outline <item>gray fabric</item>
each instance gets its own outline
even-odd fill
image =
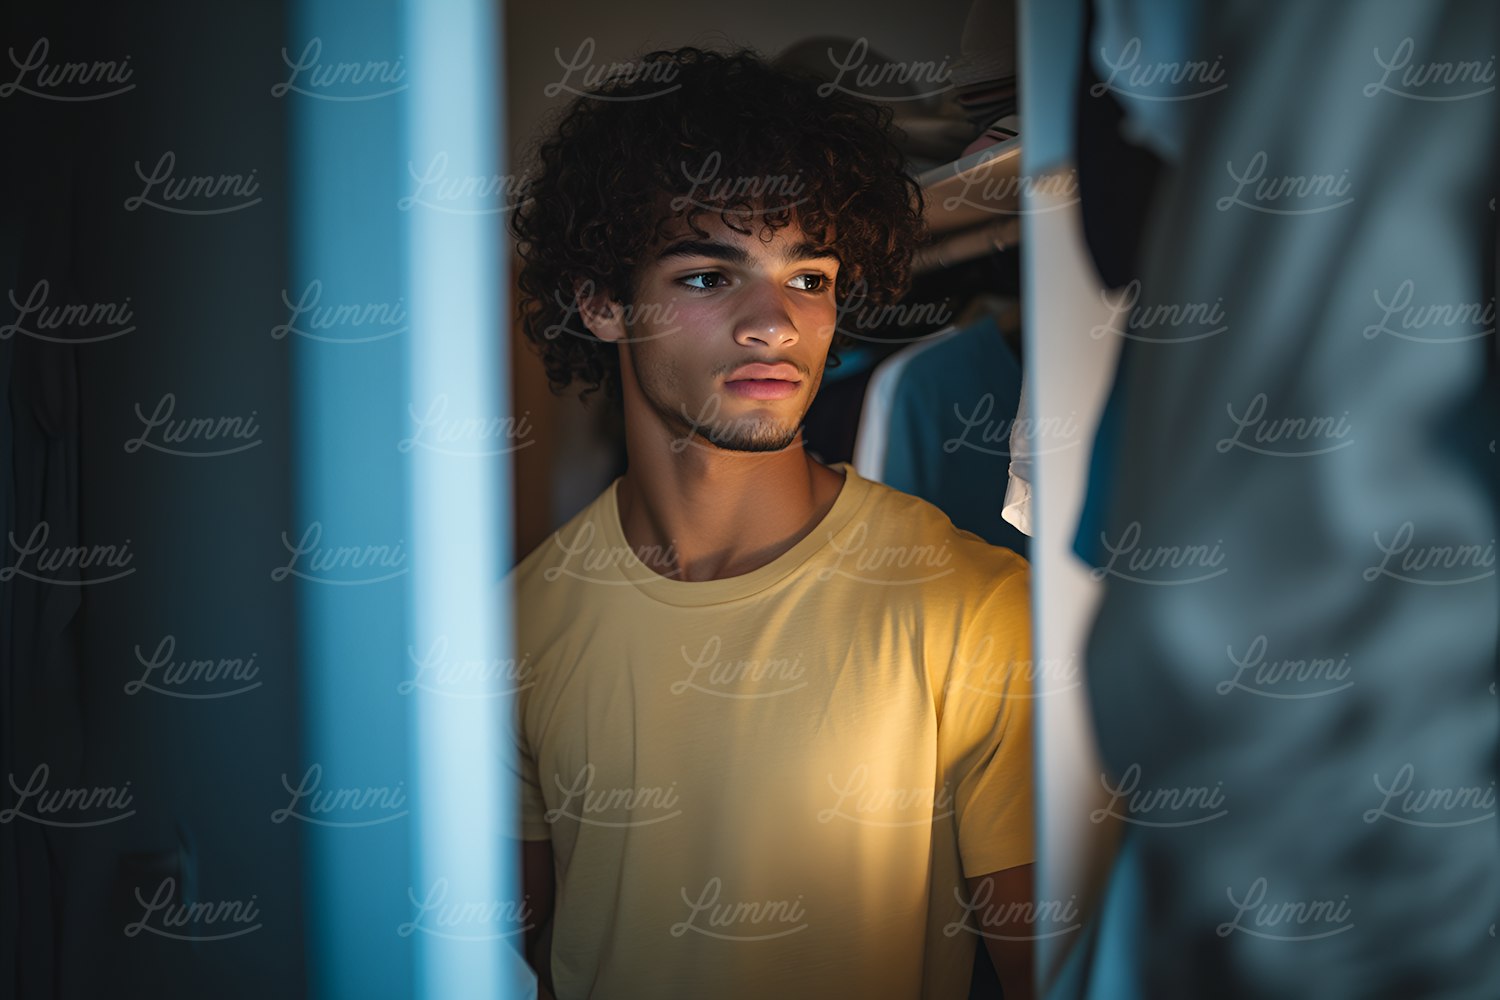
[[[1493,571],[1496,530],[1495,210],[1500,114],[1493,85],[1500,12],[1493,3],[1229,3],[1206,9],[1200,35],[1180,44],[1192,59],[1223,59],[1227,87],[1179,116],[1181,162],[1152,210],[1136,316],[1198,304],[1221,311],[1225,332],[1190,340],[1203,323],[1163,323],[1151,332],[1162,342],[1134,341],[1122,382],[1115,470],[1102,527],[1104,598],[1088,647],[1088,687],[1105,767],[1130,822],[1141,877],[1127,880],[1133,898],[1110,898],[1094,941],[1148,928],[1135,973],[1125,963],[1095,968],[1094,995],[1359,998],[1500,997],[1500,834],[1494,803],[1500,712],[1494,690],[1500,586]],[[1489,82],[1422,80],[1420,67],[1431,62],[1489,64]],[[1420,325],[1422,307],[1476,313],[1463,323]],[[1387,74],[1378,60],[1397,65],[1404,40],[1411,39],[1409,67]],[[1316,676],[1277,676],[1276,666],[1297,661]],[[1271,198],[1273,179],[1296,179]]]

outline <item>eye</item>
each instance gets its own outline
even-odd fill
[[[678,280],[677,283],[682,286],[695,291],[708,291],[720,285],[700,285],[691,283],[699,279],[710,279],[714,281],[722,282],[726,280],[724,275],[713,271],[695,273]]]
[[[832,284],[832,279],[821,273],[814,273],[799,274],[792,280],[796,281],[809,280],[813,282],[812,287],[805,287],[800,290],[817,293],[828,291]]]

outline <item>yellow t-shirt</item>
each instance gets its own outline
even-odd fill
[[[821,524],[773,562],[737,577],[692,583],[658,574],[635,557],[620,528],[615,482],[512,571],[519,655],[530,667],[512,718],[521,788],[520,837],[552,840],[557,876],[551,962],[558,1000],[639,998],[864,998],[966,998],[979,920],[966,910],[966,878],[1034,861],[1028,565],[1020,556],[960,529],[930,503],[861,477],[844,462],[845,483]]]

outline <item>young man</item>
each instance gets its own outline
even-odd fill
[[[560,998],[965,998],[977,940],[985,941],[1010,999],[1031,996],[1029,912],[1033,855],[1027,563],[957,528],[934,505],[859,477],[847,463],[827,468],[803,450],[800,429],[854,290],[875,304],[901,295],[921,232],[920,195],[889,135],[890,111],[772,70],[747,52],[726,55],[690,49],[648,54],[634,73],[572,103],[539,153],[541,173],[512,221],[523,259],[524,330],[540,351],[555,389],[580,381],[621,399],[629,470],[518,565],[507,581],[517,604],[518,654],[529,667],[512,715],[520,777],[524,888],[533,926],[526,949],[545,990]]]

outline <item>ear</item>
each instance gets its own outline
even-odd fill
[[[615,342],[622,340],[626,333],[623,306],[614,300],[590,279],[583,279],[574,283],[575,304],[580,317],[587,328],[602,341]]]

